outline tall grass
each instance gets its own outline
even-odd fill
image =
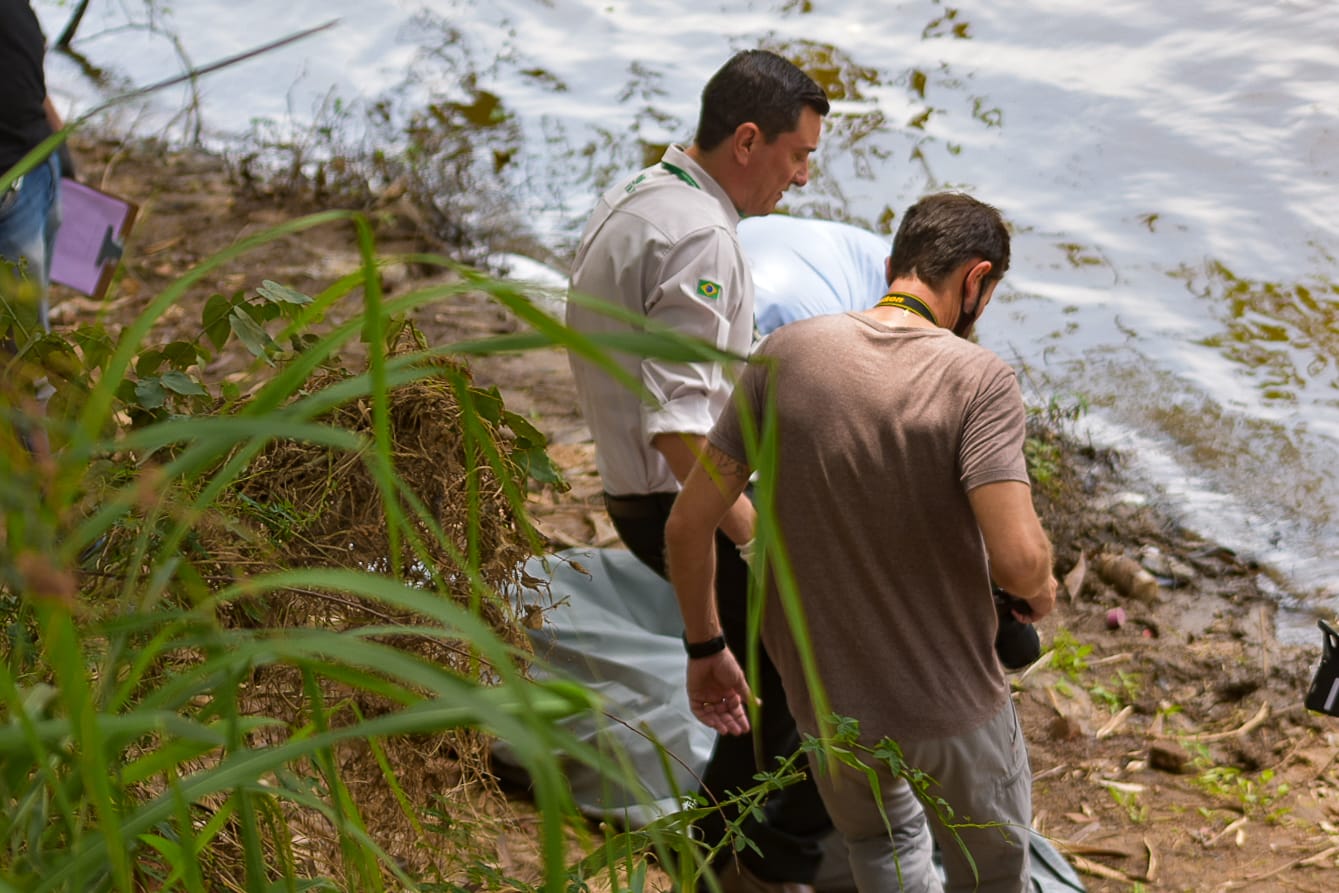
[[[597,358],[613,347],[697,359],[705,349],[671,335],[589,340],[547,317],[518,289],[428,256],[411,260],[455,269],[455,280],[388,299],[380,290],[381,267],[370,222],[360,214],[334,211],[297,219],[239,242],[184,273],[118,333],[91,326],[65,334],[29,334],[4,371],[8,383],[44,374],[57,391],[44,414],[34,411],[21,386],[10,387],[0,405],[0,626],[0,887],[33,891],[454,888],[461,877],[415,875],[385,848],[341,769],[341,748],[355,741],[371,747],[403,810],[431,848],[428,813],[399,783],[384,742],[469,729],[506,739],[531,776],[539,812],[545,890],[568,884],[566,835],[576,813],[563,779],[559,754],[625,772],[564,731],[560,719],[599,707],[579,685],[526,678],[531,655],[495,619],[507,599],[490,578],[488,544],[480,541],[481,474],[471,472],[463,539],[426,506],[398,471],[390,415],[394,390],[446,378],[459,399],[468,454],[492,473],[518,517],[518,540],[537,549],[524,518],[525,476],[548,474],[541,436],[440,358],[558,346]],[[207,549],[209,529],[247,527],[237,493],[256,457],[278,442],[307,444],[361,463],[375,482],[389,542],[384,565],[229,569]],[[156,324],[212,272],[265,244],[319,227],[343,227],[358,247],[361,267],[310,298],[270,282],[245,300],[209,302],[195,343],[155,344]],[[408,314],[426,305],[483,290],[531,326],[529,334],[392,352]],[[354,601],[388,621],[347,627],[279,624],[266,606],[293,592]],[[200,370],[224,343],[240,343],[273,369],[249,395],[204,379]],[[318,815],[338,845],[335,864],[314,862],[294,815]],[[366,355],[366,369],[316,391],[310,382],[352,348]],[[462,643],[469,660],[451,667],[403,644],[406,639]],[[370,429],[352,430],[329,423],[332,408],[360,400],[371,407]],[[296,710],[267,712],[253,694],[262,680],[278,678]],[[324,313],[352,295],[362,311],[345,323],[319,331]],[[47,429],[54,449],[33,452],[25,435],[36,425]],[[5,307],[16,308],[25,285],[0,275]]]
[[[535,660],[508,609],[521,558],[543,548],[525,514],[528,481],[557,482],[540,432],[470,380],[466,363],[473,356],[557,347],[595,363],[634,391],[643,389],[613,358],[617,352],[685,362],[736,360],[699,341],[628,315],[639,331],[588,336],[552,319],[515,284],[486,277],[439,256],[381,257],[367,216],[334,210],[289,221],[221,250],[164,288],[119,332],[94,325],[55,335],[24,331],[4,370],[0,412],[0,828],[0,889],[52,891],[395,889],[580,888],[598,875],[612,889],[643,889],[649,854],[682,885],[693,884],[710,855],[688,832],[692,822],[721,803],[696,805],[637,829],[604,828],[603,845],[587,840],[584,858],[569,858],[569,833],[587,833],[562,776],[565,760],[583,760],[630,790],[640,787],[627,760],[572,736],[563,720],[603,707],[579,684],[532,680],[526,670]],[[394,747],[455,745],[475,734],[503,738],[530,776],[540,818],[541,878],[509,878],[440,793],[409,789]],[[322,507],[247,496],[256,469],[280,444],[301,445],[335,464],[354,463],[370,478],[384,535],[372,555],[276,564],[269,546],[306,535]],[[205,301],[197,339],[155,341],[159,323],[214,273],[264,245],[319,228],[341,228],[358,248],[359,267],[311,297],[266,280],[252,292]],[[406,477],[395,423],[397,394],[436,383],[448,387],[459,410],[463,499],[445,514]],[[526,325],[523,333],[403,349],[418,333],[405,321],[423,307],[484,292]],[[771,410],[747,435],[757,469],[758,541],[792,626],[803,632],[803,610],[774,519],[776,420]],[[753,790],[726,792],[723,804],[746,816],[771,792],[798,779],[804,752],[856,754],[853,726],[830,716],[807,641],[799,641],[825,736],[761,775]],[[350,748],[363,748],[413,839],[409,849],[439,855],[444,842],[468,838],[466,864],[410,863],[386,841],[385,812],[371,812],[349,767]],[[392,262],[441,267],[451,278],[391,298],[381,291],[381,270]],[[245,350],[263,372],[248,389],[207,380],[202,370],[224,350]],[[0,326],[21,322],[32,289],[0,270]],[[45,412],[36,411],[27,389],[41,376],[56,390]],[[367,407],[368,423],[354,427],[337,421],[346,406]],[[753,582],[751,628],[761,626],[762,578]],[[335,326],[323,320],[351,300],[360,311]],[[365,357],[365,369],[331,377],[350,354]],[[52,450],[30,448],[33,428],[46,430]],[[285,611],[296,603],[309,612],[298,624]],[[737,828],[725,846],[749,846]],[[876,762],[895,763],[887,753],[864,750]],[[0,189],[25,166],[0,176]],[[756,645],[745,661],[756,672]]]

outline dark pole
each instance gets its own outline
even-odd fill
[[[90,0],[80,0],[69,21],[55,43],[55,49],[68,49],[76,31],[88,7]]]

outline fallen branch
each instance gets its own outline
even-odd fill
[[[1254,716],[1237,729],[1214,733],[1200,733],[1182,736],[1184,740],[1196,742],[1204,742],[1224,739],[1242,735],[1253,730],[1265,722],[1269,714],[1270,710],[1268,702],[1263,702]]]
[[[1033,779],[1034,783],[1041,780],[1064,773],[1069,768],[1067,764],[1062,763],[1034,774]]]
[[[1320,778],[1328,769],[1331,764],[1339,757],[1339,749],[1335,749],[1330,753],[1329,758],[1309,777],[1308,782],[1313,782]]]
[[[1126,849],[1108,845],[1092,844],[1086,844],[1076,841],[1069,841],[1051,837],[1050,841],[1058,849],[1067,855],[1082,856],[1106,856],[1120,858],[1134,858],[1136,854]]]
[[[1314,865],[1318,865],[1327,859],[1339,854],[1339,846],[1332,846],[1332,847],[1306,858],[1302,859],[1299,864],[1309,866]]]
[[[1095,733],[1095,737],[1100,740],[1109,736],[1118,730],[1126,721],[1133,712],[1135,708],[1131,705],[1127,705],[1117,714]]]
[[[1048,667],[1053,663],[1055,653],[1054,649],[1048,651],[1037,660],[1020,673],[1013,683],[1018,687],[1022,687],[1023,683],[1035,672],[1043,668]]]
[[[1298,866],[1316,864],[1323,860],[1339,853],[1339,846],[1331,846],[1324,850],[1309,856],[1300,857],[1279,866],[1267,872],[1249,877],[1236,881],[1231,881],[1219,887],[1218,890],[1228,890],[1248,886],[1277,875]]]
[[[1210,848],[1216,845],[1219,840],[1243,827],[1248,821],[1248,816],[1242,816],[1227,826],[1221,831],[1205,842],[1204,847]]]
[[[1137,878],[1123,872],[1089,860],[1077,855],[1071,858],[1072,866],[1079,872],[1106,879],[1132,883],[1137,882]]]
[[[1124,793],[1135,794],[1143,793],[1147,790],[1146,786],[1138,783],[1124,782],[1114,780],[1098,778],[1096,782],[1110,789]]]
[[[1063,582],[1065,591],[1071,604],[1076,601],[1081,590],[1086,576],[1087,565],[1085,556],[1081,552],[1076,564],[1064,577]]]

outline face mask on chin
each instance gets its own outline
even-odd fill
[[[965,339],[969,338],[980,310],[979,293],[976,311],[970,314],[966,313],[965,306],[968,300],[965,287],[963,297],[960,307],[960,314],[952,329],[953,334]]]

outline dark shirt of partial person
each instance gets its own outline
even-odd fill
[[[46,94],[44,71],[45,39],[36,15],[27,0],[0,0],[0,85],[4,85],[0,90],[0,172],[7,170],[24,157],[29,151],[53,133],[44,109]]]

